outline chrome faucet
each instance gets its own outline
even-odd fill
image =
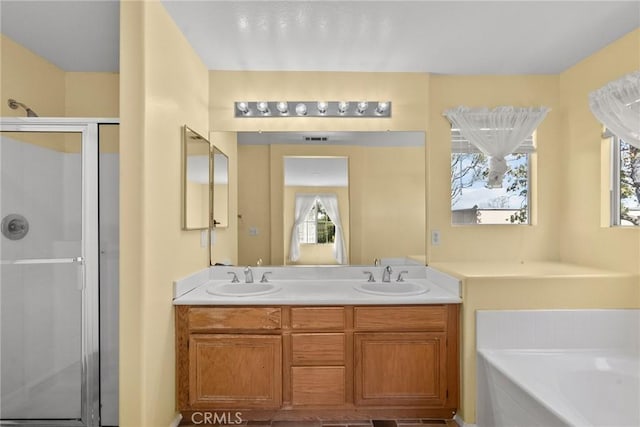
[[[245,283],[253,283],[254,281],[253,276],[253,272],[249,266],[248,266],[244,269],[245,279]]]
[[[390,266],[386,266],[383,271],[382,280],[382,282],[390,282],[390,281],[392,270]]]

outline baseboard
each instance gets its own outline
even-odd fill
[[[178,413],[173,421],[170,423],[169,427],[178,427],[182,419],[182,415],[179,413]]]
[[[477,427],[476,424],[468,424],[464,422],[464,421],[459,414],[456,414],[454,417],[454,421],[461,427]]]

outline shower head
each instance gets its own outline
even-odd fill
[[[8,106],[12,109],[18,109],[16,108],[21,107],[26,110],[27,116],[28,117],[38,117],[38,115],[34,111],[24,104],[15,100],[10,98],[9,100],[8,98]]]

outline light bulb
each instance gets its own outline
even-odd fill
[[[361,115],[365,113],[368,107],[368,102],[366,101],[360,101],[357,105],[357,109],[356,113]]]
[[[319,113],[322,114],[326,114],[328,106],[328,103],[324,101],[320,101],[318,102],[317,103],[317,108]]]
[[[282,101],[277,103],[276,107],[279,112],[284,115],[288,114],[288,103],[286,102],[282,102]]]
[[[381,115],[385,113],[388,110],[389,106],[389,102],[378,102],[378,104],[376,110],[376,114]]]
[[[295,110],[297,115],[302,116],[303,116],[307,114],[307,109],[306,105],[302,103],[298,103],[296,106]]]
[[[264,115],[268,115],[270,112],[268,104],[268,102],[262,101],[263,102],[258,102],[256,106],[257,110],[263,114]]]
[[[338,112],[341,114],[345,114],[347,111],[349,107],[349,102],[345,101],[340,101],[338,105]]]
[[[246,102],[242,101],[244,102],[237,102],[237,108],[243,115],[247,115],[250,113],[249,104],[250,103]]]

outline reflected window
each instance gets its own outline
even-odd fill
[[[327,213],[325,208],[319,200],[316,200],[312,208],[307,215],[299,228],[299,242],[303,244],[320,244],[335,243],[335,225]]]

